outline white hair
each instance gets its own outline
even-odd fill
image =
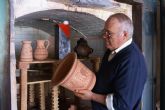
[[[133,28],[134,30],[133,24],[130,18],[126,15],[122,13],[118,13],[111,15],[108,19],[108,21],[114,18],[118,20],[121,24],[121,31],[125,31],[128,32],[129,37],[132,37],[133,35]]]

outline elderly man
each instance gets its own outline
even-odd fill
[[[142,94],[146,80],[147,76],[147,71],[145,61],[143,56],[141,52],[133,41],[132,39],[133,33],[133,25],[129,17],[124,14],[120,13],[119,13],[112,15],[106,20],[103,32],[103,36],[107,50],[104,55],[100,68],[97,74],[96,75],[96,83],[92,91],[86,90],[77,90],[75,91],[75,95],[85,100],[91,100],[92,102],[92,110],[140,110],[140,105]]]

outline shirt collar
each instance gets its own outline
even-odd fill
[[[131,38],[123,44],[118,48],[113,51],[112,53],[115,53],[113,52],[117,53],[123,49],[124,48],[131,44],[132,40],[132,38]]]

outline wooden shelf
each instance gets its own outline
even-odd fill
[[[56,63],[60,62],[60,60],[50,59],[45,59],[47,60],[38,61],[40,60],[26,61],[28,62],[23,61],[19,61],[19,63],[26,63],[31,64],[42,63],[40,64],[45,63]]]
[[[32,81],[27,83],[28,85],[35,84],[44,83],[51,82],[51,80],[42,80],[38,81]]]
[[[44,85],[44,83],[51,82],[51,77],[53,73],[52,73],[53,71],[48,72],[49,70],[49,68],[45,67],[44,63],[45,64],[53,64],[52,70],[58,66],[61,61],[62,60],[51,59],[47,59],[42,61],[34,60],[29,62],[25,62],[21,61],[17,62],[18,65],[17,65],[20,70],[20,83],[19,81],[20,87],[20,106],[21,104],[20,110],[27,110],[27,102],[28,84],[31,88],[35,85],[33,84],[39,84],[41,89],[41,93],[45,91],[43,91]],[[97,72],[100,64],[100,57],[91,57],[83,59],[78,59],[83,62],[85,61],[89,61],[93,66],[92,70],[95,72]],[[44,100],[42,94],[41,97],[41,101],[43,104]],[[31,73],[33,74],[29,76],[29,80],[28,78],[28,74],[32,74]],[[45,73],[47,74],[42,74],[40,75],[40,73]],[[61,93],[63,92],[61,91],[60,91]],[[42,64],[44,65],[39,65]],[[33,73],[34,71],[34,75]],[[35,73],[36,71],[36,75]],[[47,71],[48,73],[46,73]],[[39,74],[37,74],[38,72]],[[35,65],[36,64],[38,65]]]

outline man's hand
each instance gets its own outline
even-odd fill
[[[92,100],[92,98],[93,92],[89,90],[75,90],[74,94],[75,92],[75,95],[84,100]]]
[[[89,90],[75,90],[74,94],[75,92],[75,95],[84,100],[90,100],[95,101],[104,105],[106,105],[106,100],[105,102],[106,98],[106,95],[101,94],[97,94]]]

